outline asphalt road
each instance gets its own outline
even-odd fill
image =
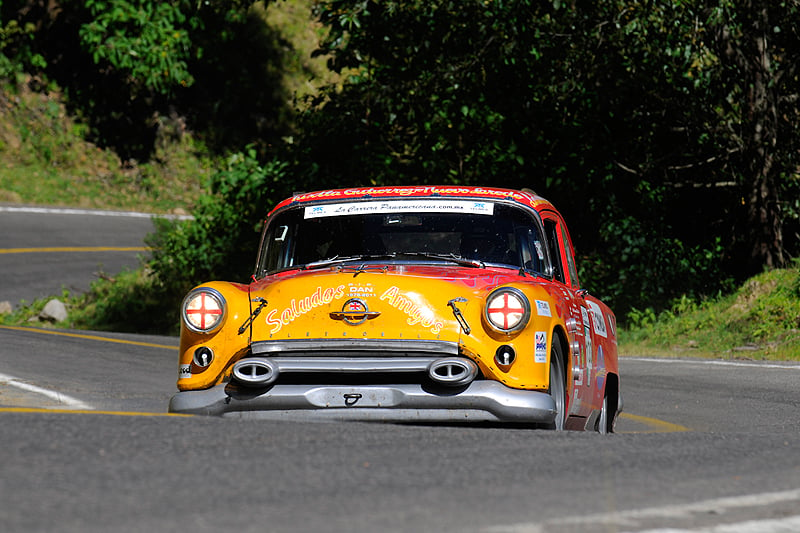
[[[164,412],[177,378],[177,338],[51,331],[0,327],[0,530],[7,532],[249,531],[288,532],[456,531],[473,532],[713,532],[800,531],[799,365],[625,358],[620,363],[626,411],[614,435],[490,427],[255,420],[170,416]],[[9,247],[0,235],[0,249]]]
[[[71,209],[50,209],[20,206],[0,205],[0,297],[0,301],[7,301],[16,307],[22,299],[29,302],[39,298],[59,295],[65,289],[71,292],[83,292],[98,275],[114,275],[125,269],[136,269],[140,264],[140,258],[147,255],[143,237],[154,230],[151,217],[134,213]]]

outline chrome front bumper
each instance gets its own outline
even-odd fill
[[[553,423],[556,413],[555,403],[550,395],[544,392],[513,389],[494,381],[473,381],[465,388],[450,392],[431,392],[421,385],[415,384],[341,386],[297,385],[274,385],[265,389],[246,389],[223,384],[204,390],[179,392],[170,400],[169,411],[175,413],[225,416],[274,417],[302,416],[346,420],[482,422],[483,421],[535,424]]]

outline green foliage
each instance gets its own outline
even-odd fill
[[[505,52],[529,45],[535,37],[520,26],[523,17],[514,15],[515,8],[504,2],[376,2],[332,1],[317,3],[321,19],[331,29],[322,49],[335,52],[331,64],[335,70],[350,73],[350,82],[341,88],[332,87],[315,102],[317,106],[302,118],[303,136],[299,138],[301,174],[315,173],[319,182],[328,183],[345,176],[365,176],[373,183],[428,182],[485,183],[488,175],[496,184],[525,185],[525,158],[519,147],[538,140],[527,135],[530,127],[519,133],[516,129],[524,119],[509,121],[508,114],[520,112],[504,105],[526,90],[527,83],[539,83],[534,77],[523,85],[498,76],[498,70],[519,69],[522,78],[526,73],[523,65],[506,64]],[[523,11],[527,17],[531,8],[525,1]],[[529,96],[519,103],[531,105]]]
[[[0,2],[0,80],[13,80],[27,69],[43,69],[47,63],[45,59],[41,54],[34,52],[31,43],[34,38],[35,26],[31,23],[21,23],[16,19],[5,20],[2,15],[2,2]]]
[[[285,165],[278,162],[260,164],[253,149],[230,156],[227,167],[212,175],[208,193],[200,196],[193,211],[194,219],[155,218],[156,232],[147,237],[147,243],[153,248],[152,257],[142,269],[96,280],[87,293],[69,297],[70,327],[145,333],[177,334],[179,325],[177,311],[184,295],[192,287],[206,280],[221,279],[243,282],[252,274],[259,236],[258,228],[252,221],[261,219],[278,196],[285,194],[282,188]],[[32,313],[23,310],[8,319],[9,323],[19,322]]]
[[[244,0],[228,0],[228,2],[207,2],[198,12],[202,22],[196,31],[197,57],[188,65],[197,82],[171,104],[187,116],[188,123],[201,132],[208,145],[218,153],[228,153],[242,150],[247,145],[257,146],[260,155],[271,154],[284,137],[291,134],[294,118],[291,106],[292,99],[285,82],[286,72],[291,68],[292,46],[280,28],[272,27],[268,22],[265,4]]]
[[[644,225],[632,217],[620,214],[606,218],[600,233],[605,254],[585,257],[579,263],[580,277],[593,293],[607,301],[613,302],[616,310],[623,317],[628,310],[639,307],[660,308],[681,298],[696,298],[730,289],[733,283],[720,268],[724,248],[717,238],[708,248],[697,246],[688,247],[680,240],[669,237],[668,227],[662,234]],[[633,315],[633,320],[641,320],[645,317]]]
[[[260,225],[269,207],[285,194],[285,164],[277,161],[261,164],[256,158],[256,152],[252,148],[244,153],[235,154],[228,159],[227,167],[212,176],[208,193],[200,197],[192,213],[193,220],[161,220],[157,222],[157,232],[149,237],[148,243],[153,249],[153,258],[149,264],[160,287],[174,298],[180,296],[193,286],[205,281],[216,279],[246,282],[252,273],[255,264]]]
[[[149,270],[138,270],[119,273],[112,278],[105,277],[92,282],[89,292],[70,297],[67,301],[69,312],[69,320],[71,328],[138,333],[177,334],[179,327],[177,310],[181,301],[165,291],[155,280]]]
[[[85,118],[88,139],[104,148],[113,148],[123,161],[151,159],[162,136],[164,120],[179,120],[218,155],[239,150],[247,144],[256,144],[265,152],[290,132],[293,118],[290,108],[292,98],[283,85],[284,65],[291,47],[289,40],[267,23],[266,11],[269,1],[239,0],[158,2],[153,0],[84,0],[77,2],[15,3],[0,5],[0,76],[24,72],[31,74],[37,85],[60,86],[69,96],[70,111]]]
[[[620,330],[620,349],[622,354],[669,354],[679,356],[689,355],[765,359],[787,359],[800,360],[800,264],[796,263],[790,268],[773,270],[751,278],[731,294],[710,299],[700,300],[684,297],[676,300],[671,308],[656,314],[652,309],[634,310],[628,316],[628,326]]]
[[[581,5],[559,2],[323,0],[317,3],[321,20],[331,28],[322,50],[334,52],[331,68],[351,74],[351,83],[325,91],[303,118],[296,144],[297,175],[310,176],[323,186],[349,180],[379,184],[451,182],[530,187],[555,201],[568,219],[578,253],[590,259],[582,279],[595,291],[605,294],[622,314],[632,306],[651,305],[660,310],[682,294],[714,294],[731,277],[742,277],[765,264],[779,264],[783,224],[799,221],[791,209],[798,175],[797,98],[800,7],[794,4],[784,9],[767,2],[652,2],[608,0]],[[753,69],[762,57],[756,48],[767,54],[768,72]],[[776,90],[753,98],[759,85]],[[760,98],[780,107],[759,107]]]
[[[114,68],[127,73],[132,79],[134,85],[160,93],[168,93],[176,86],[190,86],[194,81],[188,70],[187,59],[192,50],[189,34],[187,16],[183,11],[188,5],[183,2],[152,2],[148,0],[85,0],[85,5],[92,17],[92,21],[82,25],[79,33],[83,46],[90,50],[94,63],[106,62]]]

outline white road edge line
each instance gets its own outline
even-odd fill
[[[180,215],[158,214],[137,212],[97,210],[66,208],[25,207],[0,206],[0,212],[42,214],[58,214],[81,215],[87,215],[140,218],[161,218],[185,220],[194,218],[189,215]]]
[[[634,533],[797,533],[800,529],[800,516],[796,515],[783,518],[775,519],[754,520],[735,523],[717,525],[692,529],[663,528],[638,531]]]
[[[81,410],[91,410],[94,408],[79,400],[59,392],[46,389],[21,381],[15,377],[4,374],[0,374],[0,384],[6,384],[26,391],[45,396],[58,402],[65,408]]]
[[[699,502],[594,514],[550,520],[540,523],[524,523],[493,526],[483,531],[498,533],[541,533],[558,530],[557,526],[596,526],[600,525],[613,526],[617,530],[622,527],[627,528],[635,528],[639,520],[658,518],[690,518],[695,514],[707,514],[716,513],[722,515],[726,509],[739,509],[745,507],[761,507],[785,502],[800,501],[800,489],[712,499]],[[754,528],[731,530],[752,532],[761,531],[753,525],[766,521],[753,520],[739,523],[736,525],[749,524]],[[660,532],[695,532],[695,529],[664,529],[660,530],[645,530],[649,533]],[[717,532],[717,529],[699,529],[700,533]],[[728,533],[725,529],[720,532]]]
[[[620,356],[619,359],[621,363],[627,360],[641,362],[669,364],[689,364],[715,366],[750,367],[789,370],[800,370],[800,364],[784,364],[770,363],[755,361],[750,362],[742,361],[730,361],[702,359],[667,359],[630,356]]]

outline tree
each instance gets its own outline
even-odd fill
[[[785,266],[787,260],[782,225],[791,214],[789,201],[796,195],[798,176],[798,138],[795,125],[798,115],[798,63],[800,59],[800,6],[798,2],[739,1],[720,0],[714,4],[696,1],[670,2],[627,2],[620,5],[620,30],[609,38],[617,39],[616,50],[628,59],[631,71],[645,74],[620,77],[623,82],[650,89],[655,99],[645,96],[630,99],[632,109],[646,110],[651,119],[644,122],[647,128],[663,132],[666,127],[680,135],[671,135],[673,141],[665,144],[647,141],[640,149],[628,152],[651,154],[649,168],[664,174],[664,184],[688,191],[677,196],[687,202],[687,196],[700,197],[700,189],[716,190],[709,203],[726,207],[714,210],[716,217],[725,221],[716,225],[717,234],[724,233],[736,275],[749,275],[766,268]],[[625,165],[636,172],[643,167]]]
[[[154,2],[147,0],[85,0],[84,5],[90,16],[80,27],[79,34],[82,47],[89,51],[95,64],[104,63],[126,74],[133,95],[142,90],[148,90],[167,95],[177,87],[186,87],[195,82],[186,65],[193,52],[189,29],[202,23],[197,13],[186,9],[190,6],[183,2]]]
[[[215,2],[135,0],[85,0],[77,2],[54,0],[22,0],[0,4],[0,42],[9,44],[14,61],[37,79],[56,82],[67,94],[71,112],[84,118],[91,127],[91,140],[104,147],[114,148],[124,161],[150,159],[158,138],[168,129],[178,130],[185,124],[214,151],[237,151],[249,144],[267,146],[288,133],[292,117],[287,111],[291,98],[285,93],[281,78],[286,45],[265,21],[265,3],[252,0],[220,0]],[[0,76],[5,69],[3,64],[4,49],[0,61]]]
[[[301,161],[314,161],[310,174],[325,183],[359,175],[378,182],[441,181],[532,187],[557,201],[578,237],[578,246],[598,268],[591,270],[596,287],[616,287],[614,296],[630,305],[664,305],[679,295],[716,291],[725,275],[744,276],[759,268],[782,265],[785,257],[781,226],[789,215],[787,194],[797,190],[797,138],[791,126],[797,120],[798,2],[732,2],[606,0],[589,4],[519,1],[382,1],[328,0],[319,2],[320,18],[332,28],[324,49],[336,52],[332,67],[351,74],[353,82],[324,94],[307,118]]]
[[[799,169],[797,125],[800,84],[798,69],[800,62],[800,1],[775,2],[748,0],[744,1],[720,1],[716,7],[709,10],[709,25],[713,33],[713,46],[723,70],[722,80],[727,93],[721,103],[726,103],[724,115],[729,125],[730,151],[738,157],[739,167],[737,171],[744,186],[744,200],[747,210],[749,259],[752,271],[765,267],[782,267],[787,263],[783,232],[785,194],[792,190],[792,181],[797,182]]]

